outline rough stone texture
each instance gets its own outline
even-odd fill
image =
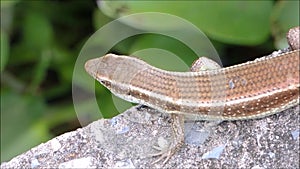
[[[193,168],[299,168],[299,104],[298,106],[265,118],[252,120],[226,122],[226,121],[217,124],[213,122],[209,123],[204,121],[190,122],[186,123],[186,143],[163,167],[162,162],[150,164],[159,157],[151,157],[150,154],[159,153],[153,146],[164,149],[172,139],[172,135],[168,116],[146,107],[138,106],[132,108],[110,120],[98,120],[85,127],[66,133],[36,147],[12,159],[11,161],[2,163],[0,168],[115,168],[158,168],[162,167]]]

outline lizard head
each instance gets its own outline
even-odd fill
[[[107,88],[113,91],[116,87],[120,88],[120,84],[124,85],[128,84],[129,85],[131,80],[133,79],[140,73],[148,67],[144,61],[129,56],[110,54],[105,55],[105,56],[89,60],[85,63],[85,69],[92,77],[98,81]]]

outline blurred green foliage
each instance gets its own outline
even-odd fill
[[[9,1],[1,1],[1,162],[6,161],[36,145],[64,132],[80,127],[73,107],[72,96],[72,76],[74,64],[85,41],[98,29],[118,17],[139,12],[159,12],[172,14],[188,20],[204,32],[210,38],[222,57],[223,65],[227,66],[233,64],[252,59],[256,56],[272,52],[276,48],[286,48],[285,34],[290,27],[299,25],[299,1],[215,1],[211,2],[205,1],[167,1],[163,2],[155,1],[102,1],[98,2],[90,1],[23,1],[19,0]],[[164,36],[146,34],[132,37],[122,41],[111,49],[112,52],[123,54],[130,54],[134,52],[142,56],[144,48],[157,48],[167,50],[180,56],[189,66],[196,57],[184,44]],[[101,111],[106,112],[103,116],[108,118],[127,108],[130,104],[117,110],[114,106],[111,94],[96,82],[96,89],[75,81],[79,89],[90,93],[96,91]],[[155,20],[145,22],[132,20],[124,23],[136,29],[152,24]],[[105,38],[98,46],[105,45]],[[87,99],[85,106],[90,106]],[[123,102],[114,97],[113,100]],[[92,116],[89,121],[96,120]],[[249,59],[245,56],[254,56]],[[161,64],[154,62],[150,64]],[[167,25],[167,21],[162,22]]]

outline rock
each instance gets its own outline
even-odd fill
[[[264,118],[251,120],[237,121],[224,121],[218,124],[210,125],[203,121],[192,122],[186,123],[186,143],[163,167],[162,162],[150,164],[158,158],[150,155],[160,152],[152,147],[159,146],[163,148],[169,144],[172,139],[172,134],[169,121],[168,116],[149,108],[136,106],[113,118],[108,120],[101,119],[92,123],[87,126],[68,133],[66,133],[36,147],[18,156],[7,162],[1,163],[1,168],[76,168],[80,167],[87,168],[147,168],[151,167],[186,168],[299,168],[299,105],[284,111]],[[203,137],[200,141],[196,137]],[[162,147],[160,143],[164,143]]]

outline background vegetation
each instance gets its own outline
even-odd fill
[[[1,0],[1,162],[6,161],[36,145],[46,141],[55,136],[80,127],[73,105],[72,96],[72,76],[74,64],[85,41],[97,30],[107,23],[120,16],[140,12],[165,12],[184,18],[191,22],[206,33],[216,47],[222,60],[223,67],[253,59],[271,52],[276,49],[286,47],[285,34],[290,27],[299,25],[299,1],[226,1],[202,2],[194,1],[187,2],[175,1],[162,2],[154,1],[123,1],[111,2],[103,1],[97,3],[93,1],[26,1],[16,0],[6,1]],[[160,48],[178,54],[189,66],[196,57],[184,45],[173,39],[162,36],[148,34],[131,37],[114,46],[111,51],[115,53],[128,54],[146,48]],[[99,103],[102,112],[107,112],[104,117],[109,118],[119,113],[113,106],[110,93],[96,82],[97,98],[103,99]],[[78,90],[93,92],[91,87],[77,83]],[[89,121],[97,120],[91,116]],[[104,41],[98,45],[106,45]]]

